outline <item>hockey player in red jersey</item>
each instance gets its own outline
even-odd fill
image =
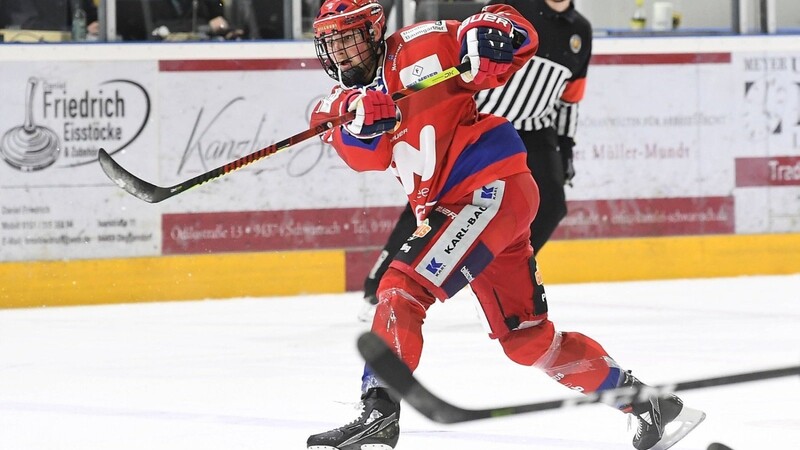
[[[314,23],[316,52],[327,74],[339,82],[330,95],[317,104],[311,118],[312,126],[353,110],[357,119],[322,136],[354,171],[390,170],[397,176],[413,208],[419,226],[394,259],[380,283],[372,331],[381,336],[413,371],[418,365],[423,345],[422,326],[428,309],[437,299],[444,301],[469,284],[478,299],[489,326],[490,334],[512,361],[540,369],[567,388],[588,392],[641,383],[619,367],[597,342],[579,333],[557,331],[548,317],[547,299],[529,240],[530,226],[539,205],[538,189],[526,164],[526,150],[514,127],[505,118],[477,113],[474,93],[501,85],[535,53],[539,42],[535,29],[514,9],[506,5],[490,6],[463,21],[422,22],[385,37],[385,19],[382,7],[372,0],[325,0]],[[308,437],[308,449],[329,450],[393,449],[398,441],[400,404],[366,366],[362,379],[363,413],[348,425]],[[685,407],[676,396],[619,407],[636,415],[641,429],[633,441],[636,449],[664,449],[686,435],[705,415]],[[471,71],[394,103],[389,94],[464,61],[471,62]],[[672,421],[682,425],[677,433],[664,433],[664,425]]]

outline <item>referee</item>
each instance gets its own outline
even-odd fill
[[[527,149],[527,162],[540,191],[540,206],[531,228],[531,242],[535,254],[541,250],[567,212],[564,185],[570,184],[575,172],[573,165],[573,151],[579,103],[583,98],[592,44],[592,30],[590,22],[576,10],[571,0],[491,0],[487,4],[510,4],[534,25],[539,37],[539,48],[535,56],[501,87],[480,92],[476,98],[479,111],[506,117],[516,128]]]

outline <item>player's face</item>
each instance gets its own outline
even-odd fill
[[[365,39],[363,30],[354,29],[332,35],[325,38],[325,43],[330,55],[342,71],[349,69],[362,63],[365,59],[370,57],[371,51],[370,44]]]

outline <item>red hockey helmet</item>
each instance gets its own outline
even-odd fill
[[[315,45],[317,56],[328,75],[345,86],[366,85],[372,82],[379,62],[379,57],[382,51],[385,28],[385,16],[382,6],[375,0],[325,0],[313,24]]]

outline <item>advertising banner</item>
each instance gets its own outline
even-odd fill
[[[96,162],[98,149],[103,148],[113,154],[121,154],[135,148],[157,148],[155,99],[157,99],[155,61],[133,61],[123,63],[83,62],[3,62],[2,69],[3,88],[0,92],[0,224],[0,260],[5,261],[157,255],[160,251],[160,213],[110,185]],[[157,171],[156,159],[135,161],[136,170]]]
[[[175,254],[212,252],[277,251],[323,249],[381,247],[384,243],[384,239],[391,231],[403,208],[393,207],[345,208],[310,210],[166,214],[163,219],[163,254]]]
[[[800,51],[792,53],[771,52],[761,53],[736,53],[732,62],[738,83],[730,93],[735,116],[738,120],[739,139],[732,155],[735,159],[734,195],[737,203],[737,233],[787,233],[800,231]]]
[[[215,63],[192,62],[185,67],[175,63],[161,69],[159,97],[161,152],[151,154],[159,159],[156,183],[171,185],[222,165],[308,129],[311,110],[318,100],[327,95],[335,83],[319,67],[319,61],[310,61],[306,66],[297,70],[262,70],[257,66],[244,70],[221,70]],[[177,196],[164,204],[165,211],[172,212],[241,211],[260,210],[266,211],[364,207],[402,204],[402,192],[390,174],[381,172],[357,173],[348,168],[331,147],[314,137],[241,169],[235,174],[198,188],[190,195]]]
[[[800,57],[790,53],[727,53],[659,55],[600,55],[593,58],[585,100],[581,104],[575,159],[577,174],[574,189],[566,188],[570,212],[555,234],[554,238],[590,238],[661,235],[740,233],[779,233],[800,231],[800,190],[796,165],[800,149]],[[617,226],[609,218],[621,211],[639,211],[644,204],[648,212],[644,223],[632,216],[640,224],[634,228]],[[711,222],[696,220],[701,217],[714,218]]]
[[[330,148],[315,137],[156,205],[140,201],[118,188],[105,176],[95,160],[101,147],[125,168],[148,182],[163,186],[174,185],[306,130],[312,106],[335,86],[314,59],[126,61],[5,61],[0,69],[4,87],[0,101],[0,261],[13,261],[148,256],[176,254],[342,248],[352,252],[373,251],[381,246],[405,201],[400,186],[388,172],[354,173]],[[569,213],[553,238],[576,239],[680,235],[800,233],[800,52],[733,52],[707,53],[596,55],[591,65],[585,100],[581,103],[575,158],[577,176],[567,194]]]

